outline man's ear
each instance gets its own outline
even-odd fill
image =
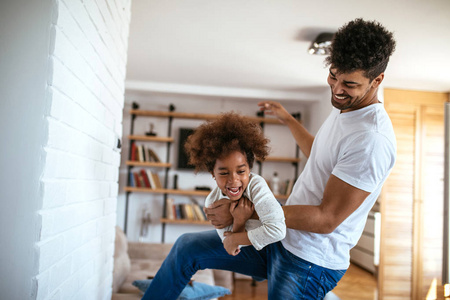
[[[213,179],[215,180],[214,172],[210,172],[212,176]]]
[[[381,73],[372,81],[372,87],[377,88],[379,87],[382,82],[384,78],[384,73],[385,72]]]

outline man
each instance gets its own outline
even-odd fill
[[[209,232],[190,234],[180,237],[155,278],[154,288],[145,294],[158,293],[158,299],[176,299],[176,293],[163,293],[155,287],[168,280],[172,284],[176,283],[180,291],[198,269],[208,268],[229,270],[268,280],[269,299],[322,299],[341,279],[349,265],[349,251],[359,240],[369,212],[381,191],[382,186],[395,162],[396,144],[392,125],[383,106],[377,98],[377,91],[382,81],[389,59],[395,48],[395,42],[391,33],[378,23],[356,19],[342,27],[335,35],[327,62],[329,66],[328,84],[331,88],[331,103],[335,107],[314,138],[279,103],[268,101],[258,103],[261,109],[276,116],[280,121],[288,126],[303,153],[309,158],[304,170],[298,179],[284,208],[287,230],[286,238],[280,242],[271,244],[259,251],[245,246],[237,256],[229,256],[220,246],[220,239]],[[209,220],[218,228],[231,224],[228,204],[219,199],[212,207],[205,209]]]

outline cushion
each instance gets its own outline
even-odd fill
[[[198,282],[193,282],[192,286],[188,285],[184,288],[177,300],[203,300],[221,297],[227,295],[231,294],[230,290],[220,286],[215,286],[202,283]],[[147,280],[137,280],[133,282],[133,285],[140,289],[143,293],[146,291],[152,280],[151,279]]]
[[[128,241],[125,234],[122,229],[118,226],[116,226],[115,229],[115,248],[114,257],[118,257],[125,253],[126,255],[128,251]]]
[[[114,257],[113,278],[113,284],[112,288],[114,293],[118,292],[123,283],[125,282],[126,278],[130,272],[131,262],[127,252],[127,240],[125,235],[121,229],[116,226],[115,247]]]

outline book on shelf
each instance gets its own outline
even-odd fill
[[[189,204],[186,204],[184,203],[179,205],[181,205],[181,208],[183,219],[190,220],[194,220],[191,209],[190,208]]]
[[[198,220],[202,221],[206,221],[207,219],[205,214],[203,210],[203,206],[200,204],[198,200],[192,197],[190,197],[190,199],[192,203],[194,210]]]
[[[162,162],[161,161],[158,155],[150,148],[148,148],[147,151],[149,159],[148,161],[158,162]]]
[[[138,151],[137,155],[139,163],[140,162],[144,162],[146,161],[145,158],[144,146],[142,145],[138,145],[137,147]]]
[[[290,179],[286,181],[286,189],[284,194],[289,196],[292,191],[295,180],[294,179]]]
[[[161,183],[159,175],[156,173],[152,172],[152,174],[153,180],[155,184],[155,188],[159,189],[163,188]]]
[[[152,189],[156,189],[156,185],[154,181],[153,172],[152,174],[151,170],[148,170],[146,171],[150,182],[150,185]]]
[[[147,188],[152,188],[152,185],[151,184],[148,176],[146,170],[142,169],[140,170],[140,174],[142,177],[144,182],[144,186]]]
[[[137,147],[135,142],[133,142],[131,143],[131,147],[130,154],[131,152],[130,159],[132,161],[136,161],[137,159]]]
[[[174,203],[174,200],[171,198],[166,198],[166,218],[169,219],[183,220],[198,221],[205,221],[207,220],[202,208],[196,200],[195,203]]]
[[[134,175],[131,171],[129,174],[129,183],[128,185],[132,187],[136,186],[135,185],[135,182]]]
[[[139,178],[138,173],[134,172],[132,173],[133,175],[133,179],[134,177],[133,183],[134,185],[132,186],[137,187],[141,187],[141,184]]]
[[[198,220],[202,221],[206,221],[207,220],[206,217],[205,213],[204,213],[202,208],[201,207],[197,205],[193,205],[195,212],[196,215]]]
[[[130,156],[131,161],[148,162],[161,162],[161,160],[154,150],[150,148],[149,148],[145,145],[137,145],[134,141],[131,145],[131,158]]]
[[[179,205],[175,204],[174,203],[175,215],[175,219],[183,219],[183,217],[181,211],[181,206],[178,204]]]
[[[163,187],[162,185],[158,174],[149,170],[141,169],[141,170],[134,172],[130,172],[129,185],[131,187],[138,187],[154,189],[162,189]]]
[[[167,198],[166,201],[166,218],[171,220],[175,219],[176,211],[175,213],[174,206],[174,199],[172,198]]]
[[[143,174],[137,173],[138,180],[139,182],[139,186],[143,188],[147,187],[146,186],[144,179],[142,175]]]
[[[150,183],[152,189],[159,189],[163,188],[163,187],[160,180],[159,176],[157,173],[150,171],[152,170],[147,170],[147,173]]]

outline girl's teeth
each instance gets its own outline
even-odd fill
[[[231,194],[235,195],[239,193],[239,188],[230,188],[228,189]]]

